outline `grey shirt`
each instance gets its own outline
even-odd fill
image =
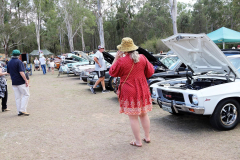
[[[99,62],[101,66],[101,69],[97,63],[95,63],[95,70],[98,71],[102,71],[106,70],[106,66],[105,61],[103,55],[100,51],[97,51],[94,56],[95,57],[97,57]]]

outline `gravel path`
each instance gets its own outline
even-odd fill
[[[214,130],[210,125],[207,117],[187,115],[181,116],[173,116],[159,109],[158,105],[153,105],[153,111],[149,113],[151,124],[151,144],[143,143],[143,147],[134,147],[129,144],[133,137],[127,116],[118,112],[119,109],[117,97],[113,92],[103,94],[98,89],[96,95],[91,94],[88,86],[77,77],[62,75],[57,79],[57,71],[54,75],[48,74],[42,76],[42,72],[36,71],[30,77],[30,99],[28,107],[29,117],[19,117],[17,114],[11,81],[8,76],[8,89],[9,93],[8,104],[9,112],[0,113],[0,160],[9,160],[19,159],[28,160],[33,159],[82,160],[128,160],[135,159],[150,160],[201,159],[207,160],[214,159],[226,159],[231,160],[236,159],[240,159],[240,124],[234,130],[222,132]],[[143,137],[143,130],[141,132]]]

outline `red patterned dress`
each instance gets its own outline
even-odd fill
[[[141,113],[145,113],[152,110],[152,105],[151,96],[149,90],[149,89],[146,78],[147,78],[151,77],[154,72],[153,65],[147,60],[145,56],[140,54],[140,58],[138,63],[132,64],[134,63],[132,59],[130,57],[128,53],[126,56],[118,59],[111,67],[109,71],[109,74],[114,77],[121,77],[120,84],[118,90],[119,97],[120,107],[120,113],[124,113],[128,115],[140,115]],[[129,73],[132,67],[133,65],[133,68],[128,78],[127,77]],[[126,78],[127,78],[126,82],[124,84],[124,82]]]

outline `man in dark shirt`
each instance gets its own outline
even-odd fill
[[[12,53],[12,59],[8,62],[7,71],[10,75],[12,80],[12,84],[15,96],[16,103],[18,114],[18,116],[25,115],[25,116],[29,116],[29,114],[26,110],[30,94],[29,92],[28,79],[27,81],[24,71],[25,73],[25,68],[22,62],[18,58],[19,55],[21,54],[19,50],[13,50]]]

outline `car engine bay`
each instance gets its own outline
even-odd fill
[[[233,81],[229,79],[219,78],[214,78],[200,77],[194,78],[190,75],[187,75],[187,80],[183,80],[171,82],[163,83],[159,85],[162,86],[168,86],[170,88],[183,89],[200,90],[204,88],[205,88],[222,84],[231,82]]]

